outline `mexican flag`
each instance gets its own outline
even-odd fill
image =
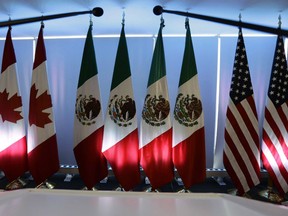
[[[33,68],[30,94],[29,113],[28,136],[28,156],[29,170],[35,181],[38,185],[44,182],[49,177],[59,170],[59,162],[56,135],[54,127],[54,123],[52,107],[52,102],[48,84],[46,68],[46,53],[43,35],[43,31],[44,25],[41,25],[38,37]]]
[[[124,24],[123,24],[119,41],[115,63],[109,99],[105,122],[104,133],[104,137],[102,151],[110,164],[116,178],[121,186],[126,190],[132,190],[140,181],[139,154],[138,150],[139,146],[137,123],[136,109],[133,92],[130,67],[129,58],[124,28]]]
[[[204,117],[198,81],[197,69],[195,59],[189,24],[186,20],[186,40],[181,72],[178,90],[178,93],[174,110],[173,129],[173,161],[178,173],[181,178],[186,189],[197,183],[204,181],[206,177],[205,139],[204,128]]]
[[[174,174],[172,159],[172,129],[170,115],[170,107],[166,75],[166,71],[164,51],[162,33],[162,29],[165,23],[161,22],[161,23],[153,55],[147,89],[147,92],[142,113],[140,136],[140,163],[143,168],[145,173],[148,178],[153,189],[156,189],[172,181]]]
[[[98,74],[92,34],[92,25],[90,25],[87,35],[84,48],[80,72],[78,84],[77,95],[75,107],[74,134],[74,153],[78,167],[79,173],[84,183],[89,190],[93,188],[93,186],[108,175],[107,166],[107,162],[101,151],[103,138],[103,119],[102,114],[100,94],[98,80]]]
[[[21,95],[18,87],[16,58],[11,36],[11,29],[10,27],[7,33],[4,49],[0,79],[0,168],[5,174],[5,175],[10,183],[15,180],[27,171],[27,149],[25,127],[23,116]]]

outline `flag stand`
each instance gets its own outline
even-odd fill
[[[178,193],[193,193],[191,191],[185,188],[182,189],[177,192]]]
[[[5,188],[5,190],[9,191],[10,190],[15,190],[24,188],[27,184],[26,182],[19,177],[20,178],[18,178],[15,180],[9,183]]]
[[[282,197],[273,190],[273,182],[271,178],[272,177],[268,177],[267,189],[265,189],[259,192],[259,194],[260,196],[265,198],[273,202],[278,203],[280,203],[285,199]]]
[[[235,188],[231,188],[233,189],[230,189],[226,192],[229,194],[234,196],[238,196],[237,195],[238,190]]]
[[[143,191],[146,192],[150,192],[148,193],[153,192],[159,193],[161,191],[157,189],[154,189],[151,185],[149,178],[146,176],[145,179],[145,184],[150,184],[150,186]]]
[[[92,187],[92,189],[88,189],[86,186],[84,187],[80,190],[87,191],[97,191],[99,190],[95,187]]]
[[[145,192],[151,193],[155,192],[153,193],[158,193],[161,191],[157,189],[154,189],[150,186],[149,188],[145,189]]]
[[[54,183],[49,182],[46,180],[40,184],[37,186],[36,185],[36,189],[54,189],[55,185]]]
[[[238,191],[236,188],[231,188],[233,189],[230,189],[226,192],[229,194],[235,196],[239,196]],[[248,199],[252,199],[250,195],[246,192],[242,195],[241,196],[241,197],[248,198]]]
[[[123,187],[119,186],[120,187],[118,187],[113,191],[125,191]]]
[[[183,186],[184,187],[177,192],[178,193],[193,193],[188,189],[186,188],[181,178],[175,178],[176,181],[179,186]]]

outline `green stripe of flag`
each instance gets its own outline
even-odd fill
[[[87,35],[84,48],[81,66],[78,84],[78,88],[83,85],[86,81],[87,80],[94,76],[98,74],[97,66],[96,62],[96,58],[94,48],[92,33],[92,25],[90,25]]]
[[[163,24],[161,23],[159,30],[158,35],[156,42],[155,49],[153,54],[150,72],[148,83],[148,87],[163,77],[166,76],[166,68],[164,50],[162,32]]]
[[[186,24],[187,28],[186,35],[185,49],[184,54],[181,71],[181,74],[179,82],[179,86],[180,86],[189,80],[194,76],[197,74],[197,70],[194,52],[191,36],[190,28],[188,23]]]
[[[125,35],[124,26],[123,24],[122,28],[117,51],[114,69],[112,81],[111,86],[111,91],[115,88],[125,80],[132,75],[131,74],[129,59],[127,44]]]

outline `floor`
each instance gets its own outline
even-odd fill
[[[189,191],[193,193],[226,193],[235,194],[235,189],[232,183],[228,177],[221,178],[209,177],[203,183],[192,186]],[[48,182],[54,185],[54,189],[82,190],[86,187],[78,174],[69,174],[57,173],[47,180]],[[278,204],[288,205],[288,194],[286,194],[281,203],[267,198],[261,195],[260,194],[267,190],[267,179],[264,178],[259,185],[254,188],[248,193],[246,197],[251,199]],[[95,189],[100,190],[119,190],[119,185],[117,181],[113,176],[110,176],[102,182],[95,185]],[[183,187],[180,180],[175,179],[174,181],[166,185],[159,189],[159,192],[177,192],[182,191]],[[35,188],[36,186],[33,180],[29,174],[25,174],[22,178],[27,184],[26,184],[25,188]],[[142,182],[132,191],[146,191],[150,189],[149,184],[144,183],[146,178],[142,177]],[[6,178],[2,177],[0,180],[0,189],[4,190],[8,182]]]

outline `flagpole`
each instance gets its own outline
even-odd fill
[[[171,10],[167,10],[162,7],[158,5],[153,8],[153,11],[155,15],[160,15],[163,13],[168,13],[182,16],[194,18],[214,22],[240,27],[268,33],[277,34],[275,35],[281,34],[284,36],[288,37],[288,30],[283,30],[278,28],[274,28],[256,24],[246,23],[248,22],[237,21],[209,16],[191,13],[178,11]]]
[[[92,14],[97,17],[98,17],[102,16],[104,12],[102,8],[100,7],[96,7],[91,10],[75,12],[64,13],[51,15],[34,17],[30,18],[19,19],[17,20],[12,20],[0,22],[0,27],[5,27],[15,25],[19,25],[24,24],[41,21],[49,20],[53,19],[57,19],[67,17],[80,15],[87,14]]]

